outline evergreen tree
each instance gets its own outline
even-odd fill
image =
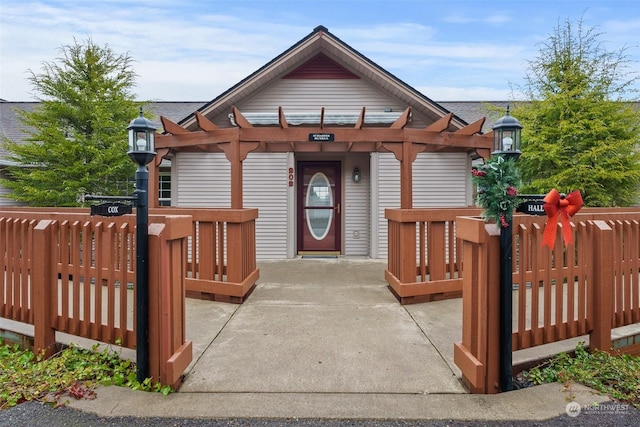
[[[137,105],[131,92],[136,76],[131,65],[132,60],[127,54],[117,55],[108,46],[100,47],[89,38],[84,42],[63,46],[57,62],[44,62],[41,74],[37,74],[30,70],[30,80],[40,103],[32,112],[20,111],[20,120],[27,130],[27,136],[22,143],[5,140],[4,145],[9,153],[9,159],[17,164],[9,168],[9,179],[2,179],[2,185],[12,190],[8,197],[35,206],[76,206],[78,195],[86,193],[117,195],[125,194],[131,190],[135,166],[126,155],[128,147],[126,128],[131,119],[137,117]]]
[[[558,25],[551,36],[542,44],[537,58],[529,62],[524,93],[527,102],[515,106],[513,113],[523,125],[523,153],[519,162],[523,180],[527,184],[520,192],[544,194],[554,188],[561,192],[580,190],[587,206],[628,206],[639,202],[640,178],[640,111],[634,107],[636,92],[632,87],[639,77],[629,72],[630,61],[624,48],[614,52],[606,50],[599,38],[603,35],[594,28],[584,28],[582,20],[575,25],[566,20],[564,26]]]

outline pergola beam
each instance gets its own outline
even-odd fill
[[[482,118],[456,131],[455,130],[455,134],[462,135],[472,135],[476,134],[481,133],[482,129],[483,126],[486,119],[485,117]]]
[[[361,110],[359,117],[354,127],[356,129],[362,129],[363,126],[365,121],[365,113],[366,109],[364,106]]]
[[[281,129],[286,129],[289,127],[287,122],[282,106],[278,107],[279,124]]]
[[[411,107],[408,107],[396,120],[392,125],[391,123],[390,129],[402,129],[408,124],[411,112]]]
[[[189,130],[173,122],[164,116],[160,116],[161,123],[164,130],[174,135],[189,134],[190,132]]]
[[[253,126],[241,113],[234,105],[232,108],[232,113],[234,117],[235,122],[239,128],[252,128]]]
[[[439,132],[443,132],[444,131],[448,128],[453,117],[453,113],[450,113],[434,122],[430,125],[424,128],[425,131]]]
[[[156,142],[156,148],[170,148],[178,151],[190,147],[218,144],[237,140],[241,142],[261,143],[260,151],[298,151],[296,147],[307,145],[328,145],[340,143],[351,143],[351,150],[346,145],[344,151],[361,151],[360,146],[370,147],[374,142],[391,143],[399,143],[405,141],[417,144],[439,146],[441,150],[466,148],[469,152],[481,149],[491,149],[493,141],[491,134],[483,135],[468,135],[446,132],[436,132],[414,129],[365,128],[361,129],[345,128],[246,128],[226,128],[205,132],[191,132],[186,134],[168,135],[158,135]],[[308,134],[327,132],[329,129],[334,135],[334,142],[308,142]],[[374,148],[370,151],[380,151]],[[266,148],[270,146],[275,148]]]
[[[219,129],[216,125],[209,120],[203,115],[199,112],[196,111],[195,114],[198,126],[204,131],[215,131]]]

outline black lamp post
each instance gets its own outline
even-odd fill
[[[149,173],[146,166],[155,158],[155,134],[156,128],[151,121],[143,116],[142,107],[140,107],[140,113],[139,117],[131,121],[127,128],[129,136],[129,150],[127,154],[138,166],[136,173],[136,189],[134,193],[137,197],[136,206],[136,284],[135,288],[136,306],[136,372],[138,381],[143,382],[149,375],[149,341],[148,332],[149,328],[148,309],[148,182]]]
[[[509,219],[507,227],[500,226],[500,347],[500,391],[509,391],[513,389],[512,347],[512,252],[513,242],[512,219]],[[494,148],[493,155],[502,156],[505,160],[511,158],[517,160],[521,153],[520,149],[522,125],[511,115],[507,106],[506,115],[495,122],[493,127],[494,137]]]

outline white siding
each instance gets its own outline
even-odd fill
[[[348,256],[369,256],[370,246],[370,190],[369,153],[364,154],[354,155],[346,157],[343,163],[343,171],[344,193],[343,199],[344,225],[343,231],[344,237],[344,254]],[[361,178],[360,182],[356,183],[353,180],[353,171],[355,167],[359,167]]]
[[[364,107],[372,111],[383,111],[388,108],[397,111],[403,111],[407,105],[401,105],[395,100],[377,89],[362,79],[283,79],[278,81],[273,85],[253,95],[236,106],[243,112],[277,112],[277,107],[282,106],[286,111],[319,111],[322,106],[327,111],[359,111]]]
[[[468,169],[468,155],[464,153],[420,153],[413,165],[413,206],[417,208],[422,207],[463,207],[467,205],[467,182],[469,174]]]
[[[291,238],[287,232],[287,190],[288,186],[287,157],[286,153],[250,153],[243,163],[244,206],[248,208],[259,208],[259,216],[256,222],[256,244],[257,258],[262,259],[287,258],[287,239]],[[223,153],[177,153],[174,172],[176,177],[174,198],[176,206],[187,207],[230,207],[230,165]]]
[[[413,207],[462,207],[467,206],[468,196],[468,156],[464,153],[420,153],[413,165]],[[392,153],[381,153],[376,157],[378,172],[377,182],[379,205],[377,209],[378,214],[377,221],[378,248],[377,258],[387,258],[388,226],[384,213],[385,208],[400,208],[400,162],[397,161]]]
[[[172,199],[177,206],[184,207],[230,207],[230,164],[223,153],[190,153],[178,152],[175,156],[173,168],[175,182],[172,189]]]
[[[288,178],[287,153],[250,153],[243,163],[243,175],[244,197],[243,203],[246,208],[259,208],[259,216],[256,222],[256,250],[258,259],[279,259],[287,257],[287,242],[294,237],[288,235],[287,200]]]
[[[378,222],[378,251],[378,258],[383,259],[387,259],[388,225],[384,214],[385,208],[400,208],[400,162],[396,160],[392,153],[380,153],[377,157],[377,161],[378,177],[377,175],[378,201],[379,205],[373,208],[377,210],[378,214],[377,220]]]

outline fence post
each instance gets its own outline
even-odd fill
[[[244,281],[243,272],[243,256],[247,256],[250,254],[244,254],[243,245],[244,242],[242,232],[243,230],[242,223],[229,221],[227,224],[227,257],[226,268],[227,280],[229,283],[240,284]]]
[[[454,361],[461,371],[463,381],[472,393],[494,394],[499,391],[500,344],[499,333],[500,233],[495,225],[487,225],[482,218],[457,217],[456,221],[457,235],[463,247],[463,309],[462,342],[454,343]]]
[[[604,220],[588,221],[589,233],[592,237],[593,257],[591,263],[591,276],[593,288],[592,315],[592,329],[590,333],[590,350],[597,350],[609,351],[612,346],[611,332],[612,328],[613,302],[613,293],[615,278],[614,274],[613,245],[613,230]]]
[[[55,331],[52,320],[52,291],[55,285],[52,281],[52,267],[51,254],[54,253],[52,246],[52,234],[51,229],[52,220],[40,220],[33,231],[33,253],[22,255],[31,257],[33,296],[34,328],[34,350],[37,355],[44,350],[44,358],[50,357],[55,352]]]
[[[416,222],[401,222],[399,226],[399,275],[398,277],[401,283],[414,283],[416,280],[417,272],[416,249]]]
[[[190,216],[172,216],[154,217],[149,225],[149,373],[153,382],[157,382],[177,388],[181,384],[182,376],[192,359],[192,342],[186,339],[186,325],[185,306],[186,292],[185,279],[187,272],[187,258],[188,244],[187,239],[191,232],[192,220]]]

